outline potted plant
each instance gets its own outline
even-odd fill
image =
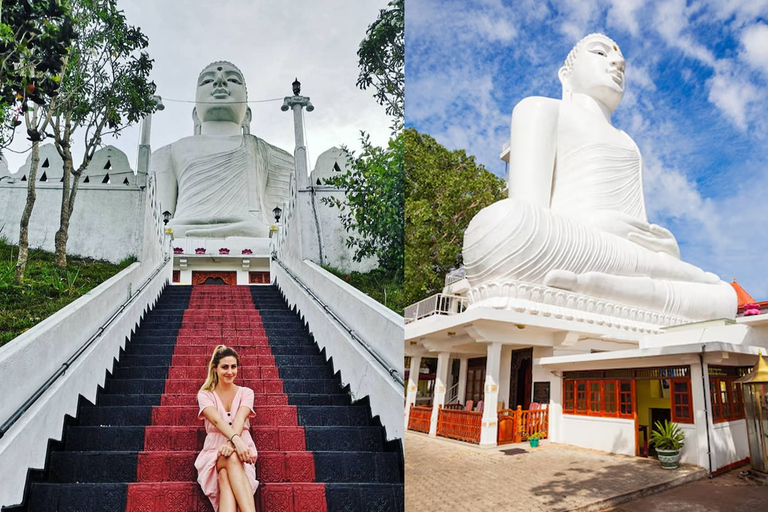
[[[539,432],[535,432],[529,435],[528,440],[531,447],[532,448],[536,448],[539,444],[539,440],[545,437],[546,437],[546,432],[540,431]]]
[[[228,255],[230,252],[229,248],[220,248],[219,250],[219,254],[222,255]]]
[[[655,424],[655,430],[652,431],[650,441],[655,447],[662,468],[667,469],[674,469],[678,467],[680,456],[680,451],[684,444],[685,435],[680,428],[678,424],[665,420],[663,425],[659,420]]]
[[[252,255],[253,253],[253,251],[251,249],[247,248],[245,249],[243,249],[241,253],[243,255]]]
[[[198,255],[202,254],[206,254],[206,249],[201,247],[195,249],[195,254],[199,254]]]
[[[174,247],[173,250],[174,254],[183,254],[184,251],[183,248],[179,247]]]

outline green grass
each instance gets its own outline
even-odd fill
[[[18,286],[14,282],[14,274],[19,247],[10,245],[0,238],[0,347],[108,279],[134,262],[135,258],[127,258],[118,265],[107,262],[83,258],[68,257],[68,269],[55,268],[53,254],[39,250],[30,250],[24,284]]]
[[[333,274],[400,315],[404,315],[404,308],[406,307],[402,276],[395,276],[389,275],[381,269],[375,269],[367,273],[361,273],[357,272],[347,273],[328,266],[322,267]]]

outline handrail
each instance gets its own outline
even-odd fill
[[[459,403],[458,388],[460,383],[457,382],[457,383],[452,386],[447,392],[448,398],[447,404],[453,404],[454,402]]]
[[[399,374],[397,369],[391,366],[381,355],[359,336],[326,304],[308,287],[294,274],[290,271],[284,263],[273,254],[273,259],[286,273],[294,282],[298,285],[334,319],[350,336],[354,340],[364,348],[380,365],[390,376],[393,380],[401,386],[405,385],[404,380]]]
[[[0,440],[5,434],[23,415],[53,384],[57,379],[63,375],[67,370],[80,356],[88,347],[94,343],[125,309],[150,283],[154,278],[165,266],[170,259],[167,255],[165,259],[152,274],[117,310],[71,357],[50,377],[13,413],[9,419],[0,426]]]

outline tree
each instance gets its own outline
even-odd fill
[[[393,117],[396,125],[402,126],[404,111],[404,0],[392,0],[388,5],[389,9],[382,9],[378,17],[369,27],[357,53],[359,60],[360,73],[357,82],[359,88],[365,90],[372,85],[376,90],[374,96],[379,104],[386,106],[386,113]]]
[[[5,148],[13,139],[16,127],[23,123],[20,119],[31,104],[44,105],[58,94],[63,58],[76,35],[71,22],[69,6],[67,0],[0,0],[2,7],[0,14],[0,149]],[[39,140],[40,135],[34,126],[28,134],[31,141]]]
[[[349,156],[349,169],[344,173],[327,179],[325,183],[344,189],[346,193],[345,201],[331,197],[323,198],[323,202],[339,208],[343,225],[347,231],[357,233],[348,237],[347,246],[356,248],[354,258],[357,262],[368,256],[376,256],[379,265],[391,276],[402,282],[403,254],[403,215],[404,211],[402,175],[404,152],[402,132],[398,137],[390,140],[388,149],[373,146],[367,135],[363,134],[361,140],[363,151],[359,157]]]
[[[354,260],[359,261],[366,256],[376,256],[380,267],[397,282],[402,282],[403,256],[403,214],[404,210],[403,177],[404,146],[402,134],[404,90],[404,0],[392,0],[369,27],[358,51],[360,72],[356,86],[363,90],[372,87],[376,89],[375,97],[378,103],[386,107],[386,113],[393,117],[392,136],[386,149],[373,146],[366,132],[361,132],[362,154],[358,157],[350,157],[347,172],[325,180],[325,184],[345,189],[346,201],[333,198],[323,198],[324,203],[339,208],[341,220],[347,232],[354,233],[347,241],[347,246],[355,248]]]
[[[471,219],[483,208],[503,198],[504,181],[488,171],[463,150],[449,151],[428,135],[419,133],[415,128],[404,129],[405,165],[405,243],[404,270],[406,303],[413,303],[442,290],[446,272],[462,265],[463,235]]]
[[[39,139],[32,142],[30,165],[29,173],[27,177],[27,196],[24,209],[20,221],[20,228],[18,245],[19,249],[14,276],[15,283],[19,285],[23,284],[28,259],[29,239],[29,223],[36,198],[36,183],[39,164]],[[29,133],[44,133],[46,120],[40,130],[38,131],[40,120],[40,108],[38,104],[33,104],[31,116],[28,109],[24,112],[25,122]]]
[[[147,79],[153,64],[145,50],[149,41],[139,28],[128,25],[123,12],[117,9],[116,0],[73,0],[72,14],[75,28],[81,34],[69,50],[59,95],[50,105],[51,123],[55,147],[63,159],[63,186],[60,220],[60,227],[55,236],[55,264],[61,268],[66,267],[66,248],[71,217],[82,173],[90,162],[104,135],[117,135],[126,127],[157,109],[154,98],[155,84]],[[75,168],[71,147],[76,132],[81,134],[85,150],[83,158]]]

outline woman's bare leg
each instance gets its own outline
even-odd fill
[[[237,503],[231,487],[227,466],[227,457],[219,456],[217,463],[218,476],[219,496],[219,512],[236,512]]]
[[[227,460],[227,465],[226,467],[232,491],[236,499],[241,512],[255,512],[255,503],[251,486],[242,463],[236,454],[232,454]]]

